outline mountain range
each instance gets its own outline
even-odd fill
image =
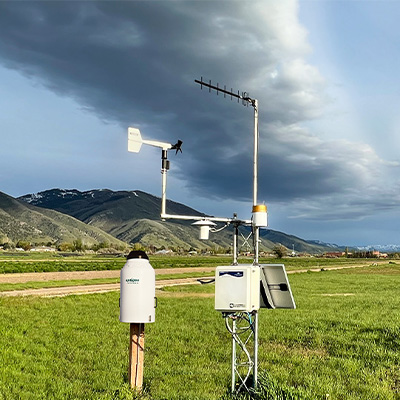
[[[191,226],[191,222],[185,221],[160,221],[161,198],[157,197],[139,190],[131,191],[113,191],[106,189],[85,191],[57,189],[52,189],[34,194],[29,194],[13,200],[19,204],[23,204],[36,212],[41,209],[45,214],[51,211],[80,221],[90,228],[95,228],[104,232],[121,241],[131,244],[139,242],[146,246],[153,246],[157,248],[169,248],[173,247],[187,249],[191,248],[204,249],[216,246],[226,248],[231,246],[232,240],[232,228],[230,227],[216,234],[211,233],[210,240],[202,241],[198,238],[198,228]],[[293,246],[296,252],[320,253],[326,251],[339,250],[338,246],[314,241],[307,241],[292,235],[268,229],[260,229],[260,250],[271,250],[278,242],[292,251]],[[205,216],[205,214],[179,203],[168,200],[167,205],[168,214],[200,216]],[[247,237],[250,231],[248,227],[240,227],[243,237]],[[242,239],[242,250],[251,250],[246,241]]]
[[[88,245],[105,242],[123,247],[124,243],[109,234],[94,226],[88,225],[78,219],[74,218],[69,215],[58,212],[54,210],[36,207],[0,192],[0,243],[23,241],[38,243],[56,242],[60,243],[65,242],[72,242],[78,239]]]

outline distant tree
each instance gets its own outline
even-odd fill
[[[139,242],[137,242],[133,244],[132,249],[132,250],[139,251],[145,251],[145,247]]]
[[[77,251],[79,252],[83,250],[84,248],[83,243],[81,239],[77,239],[73,241],[73,251]]]
[[[367,250],[369,251],[362,251],[354,252],[352,257],[355,258],[377,258],[377,256],[373,251]]]
[[[21,248],[25,250],[26,251],[30,250],[31,248],[31,243],[27,241],[24,241],[20,240],[16,243],[16,247],[19,248]]]
[[[110,247],[110,244],[108,242],[104,241],[101,241],[103,242],[93,244],[90,249],[97,252],[98,250],[103,249]]]
[[[114,245],[114,248],[119,251],[123,252],[127,251],[128,247],[126,244],[122,244],[118,245]],[[143,250],[144,251],[145,251],[144,247]]]
[[[58,245],[57,249],[62,252],[72,251],[73,249],[73,244],[65,242],[63,242]]]
[[[224,248],[220,246],[215,245],[210,251],[211,253],[212,254],[216,255],[221,254],[225,254],[226,251],[225,248]]]
[[[277,244],[279,245],[275,245],[272,251],[276,256],[278,259],[282,258],[287,255],[287,248],[281,244]]]

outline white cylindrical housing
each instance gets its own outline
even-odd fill
[[[207,225],[202,225],[204,226],[200,226],[200,232],[199,239],[202,240],[208,240],[209,238],[209,233],[210,227]]]
[[[155,309],[156,305],[155,292],[155,272],[148,260],[143,258],[128,259],[120,274],[120,321],[128,323],[150,323],[155,322]]]
[[[253,225],[257,227],[267,227],[268,225],[267,212],[267,206],[264,204],[260,205],[257,205],[253,206],[253,214],[252,212],[253,218]]]

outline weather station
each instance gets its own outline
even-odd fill
[[[217,267],[215,273],[215,310],[222,313],[226,327],[232,338],[232,375],[231,386],[232,392],[238,392],[244,389],[248,391],[257,386],[258,364],[258,346],[259,312],[260,308],[296,308],[285,269],[284,264],[259,264],[260,229],[268,226],[267,205],[258,203],[258,149],[259,145],[258,100],[250,98],[247,92],[235,92],[206,81],[202,79],[194,81],[202,88],[207,87],[209,92],[214,91],[236,99],[246,106],[251,105],[254,110],[253,190],[253,197],[252,214],[250,219],[238,219],[235,212],[232,217],[211,217],[168,214],[166,208],[167,173],[169,169],[168,150],[175,150],[176,154],[182,151],[183,142],[179,140],[174,144],[153,140],[143,139],[140,130],[132,127],[128,127],[128,151],[138,153],[143,145],[150,145],[161,149],[161,172],[162,176],[161,201],[161,220],[188,220],[195,221],[192,225],[200,228],[200,239],[208,241],[210,232],[214,233],[233,225],[233,260],[231,265]],[[239,226],[249,226],[251,231],[245,242],[252,236],[253,240],[253,264],[238,264],[239,242]],[[217,228],[217,223],[223,223],[223,227]]]

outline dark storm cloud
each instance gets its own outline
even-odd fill
[[[381,161],[367,148],[357,148],[348,143],[325,143],[299,126],[303,122],[319,116],[325,104],[324,81],[316,69],[302,60],[309,50],[305,32],[296,20],[296,1],[288,1],[278,7],[272,2],[144,1],[122,2],[30,2],[0,2],[0,62],[7,67],[31,76],[56,93],[76,99],[81,105],[105,120],[117,120],[124,129],[129,125],[140,127],[145,138],[173,141],[179,138],[184,141],[184,156],[175,160],[180,166],[181,179],[190,180],[191,187],[200,194],[206,186],[213,197],[249,199],[251,195],[253,110],[200,87],[193,82],[201,76],[236,90],[246,90],[260,101],[260,198],[280,202],[289,202],[294,199],[314,199],[316,209],[320,196],[348,194],[349,204],[357,193],[353,190],[371,183],[370,161],[375,163],[375,170],[380,171]]]

